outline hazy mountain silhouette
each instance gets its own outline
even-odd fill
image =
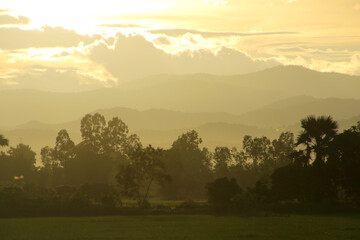
[[[269,91],[281,91],[289,93],[293,96],[304,95],[323,98],[327,98],[331,97],[336,98],[360,98],[360,94],[358,90],[360,86],[360,76],[354,76],[337,73],[321,72],[315,71],[299,66],[279,66],[268,69],[258,72],[245,75],[234,76],[230,76],[224,79],[235,85],[237,84],[257,89],[265,89]]]
[[[193,112],[226,112],[238,114],[258,109],[263,106],[283,99],[300,95],[309,95],[316,97],[359,98],[360,77],[351,76],[334,73],[322,73],[299,67],[288,66],[286,67],[277,67],[267,70],[251,74],[231,76],[217,76],[201,74],[172,76],[168,75],[155,76],[140,80],[127,83],[116,88],[100,89],[92,91],[73,93],[62,93],[44,92],[33,90],[9,90],[0,92],[0,111],[5,112],[0,119],[0,126],[21,124],[33,120],[50,123],[61,123],[78,118],[89,112],[103,108],[124,107],[138,109],[154,109],[154,108]]]
[[[233,124],[221,122],[217,122],[213,123],[208,123],[197,126],[177,129],[160,130],[146,129],[140,129],[134,130],[130,128],[131,132],[138,134],[143,144],[152,144],[153,146],[170,147],[173,141],[181,134],[193,129],[197,130],[204,141],[203,146],[214,148],[217,146],[227,146],[231,147],[236,146],[241,146],[243,137],[245,135],[277,137],[278,132],[272,129],[259,128],[257,127],[238,124]],[[79,143],[81,138],[79,129],[80,125],[75,123],[79,121],[74,121],[63,125],[52,125],[44,124],[42,129],[41,124],[38,124],[35,128],[18,128],[5,130],[1,130],[1,133],[5,135],[10,141],[10,145],[15,145],[21,142],[30,145],[37,154],[39,159],[40,149],[47,145],[53,146],[58,132],[61,128],[67,126],[72,128],[66,128],[68,131],[71,138],[74,142]],[[28,124],[20,125],[23,127]],[[56,126],[60,128],[56,129],[55,130]]]
[[[358,115],[347,119],[343,119],[339,121],[337,122],[339,122],[339,126],[343,129],[347,129],[351,127],[352,126],[357,125],[357,124],[360,120],[360,114]]]
[[[354,116],[360,114],[360,100],[356,99],[344,99],[334,98],[318,99],[305,96],[306,97],[298,97],[286,99],[266,106],[257,110],[240,115],[238,119],[238,123],[250,123],[253,125],[263,127],[278,127],[290,125],[298,121],[305,116],[310,115],[331,115],[335,119],[346,119]]]
[[[169,147],[174,140],[181,134],[191,129],[196,129],[204,140],[204,145],[211,148],[217,146],[239,146],[244,135],[276,137],[282,131],[292,131],[297,134],[300,128],[300,124],[299,120],[308,115],[330,115],[339,121],[340,128],[350,127],[360,120],[359,110],[360,108],[360,100],[346,99],[317,99],[312,97],[305,96],[290,98],[273,103],[254,111],[239,115],[224,113],[214,113],[204,112],[192,113],[157,109],[141,111],[125,108],[100,109],[95,111],[100,113],[108,119],[117,116],[127,123],[131,131],[137,133],[144,144],[151,144],[155,146]],[[40,148],[46,145],[53,145],[58,131],[61,129],[67,129],[72,139],[76,142],[80,142],[80,117],[78,119],[60,124],[50,124],[37,121],[31,121],[25,124],[7,128],[2,127],[0,132],[9,138],[12,145],[21,141],[30,144],[38,153]]]
[[[108,119],[116,116],[121,118],[133,130],[170,130],[196,127],[208,123],[221,122],[225,123],[249,125],[254,126],[276,128],[292,125],[304,116],[311,115],[330,115],[337,119],[346,119],[360,114],[360,99],[347,99],[329,98],[321,99],[308,96],[298,96],[281,100],[264,106],[255,110],[240,115],[222,112],[185,112],[161,109],[140,110],[118,107],[114,108],[100,109],[91,112],[99,112]],[[6,126],[1,129],[42,129],[57,130],[63,128],[77,130],[80,124],[80,119],[82,116],[75,120],[59,124],[53,124],[37,121],[31,121],[24,124],[6,128]]]

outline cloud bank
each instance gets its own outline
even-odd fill
[[[23,16],[17,16],[17,17],[5,14],[0,14],[0,25],[26,25],[30,23],[31,22],[30,18]]]
[[[106,44],[103,43],[96,46],[92,49],[89,56],[91,60],[105,67],[110,73],[121,81],[129,80],[157,74],[190,74],[194,73],[225,74],[239,74],[252,72],[279,65],[276,61],[272,60],[265,61],[252,59],[246,55],[236,50],[224,47],[216,54],[207,49],[202,49],[194,51],[186,51],[174,55],[168,54],[162,50],[155,47],[154,44],[148,41],[142,36],[125,36],[118,33],[116,43],[114,49],[109,48]]]

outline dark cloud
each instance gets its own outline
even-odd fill
[[[61,27],[54,27],[46,26],[41,29],[25,30],[18,28],[0,28],[0,36],[2,36],[0,39],[0,49],[10,50],[32,48],[40,48],[63,47],[70,47],[77,46],[80,42],[84,42],[85,44],[89,44],[93,42],[97,39],[101,39],[100,35],[89,36],[87,35],[81,35],[72,30],[68,30]]]
[[[193,52],[188,51],[177,55],[170,55],[157,48],[143,37],[138,35],[127,37],[119,35],[114,49],[109,49],[105,44],[101,44],[93,48],[89,57],[93,61],[104,66],[111,74],[121,80],[129,80],[162,73],[171,74],[207,73],[212,74],[237,74],[248,73],[279,65],[279,63],[274,61],[255,61],[246,55],[238,51],[228,48],[224,48],[216,55],[209,50],[200,50]]]
[[[206,38],[213,38],[231,36],[252,36],[273,35],[277,35],[292,34],[296,34],[296,32],[265,32],[249,33],[229,32],[218,32],[202,31],[194,29],[154,29],[156,30],[151,30],[148,32],[155,34],[164,34],[168,36],[177,37],[183,36],[184,35],[188,33],[193,34],[197,34],[202,36]]]
[[[5,14],[0,14],[0,25],[26,25],[30,23],[31,22],[30,18],[23,16],[17,16],[17,17]]]

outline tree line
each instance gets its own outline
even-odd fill
[[[309,116],[301,121],[302,131],[296,138],[292,132],[281,133],[277,139],[271,140],[266,137],[258,137],[244,136],[241,149],[222,147],[216,147],[213,152],[201,146],[202,140],[196,131],[188,131],[177,138],[168,150],[151,146],[143,146],[138,136],[130,133],[128,126],[120,119],[116,117],[108,121],[101,115],[97,113],[84,116],[80,126],[82,141],[75,145],[65,129],[59,131],[54,146],[47,146],[41,149],[41,166],[36,166],[35,154],[28,145],[20,144],[0,154],[0,207],[15,203],[10,200],[21,195],[28,202],[35,199],[43,201],[47,198],[71,209],[76,203],[82,207],[93,205],[116,208],[122,206],[122,200],[127,198],[134,199],[141,208],[149,207],[149,197],[172,200],[207,199],[211,207],[224,210],[243,209],[250,206],[262,206],[287,202],[309,203],[338,202],[358,207],[360,200],[359,174],[360,170],[360,124],[338,134],[338,124],[330,117],[323,116],[319,117]],[[0,146],[8,146],[8,141],[0,134]]]

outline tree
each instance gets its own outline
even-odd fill
[[[9,142],[7,138],[6,140],[3,135],[0,134],[0,145],[1,147],[8,146]]]
[[[115,152],[123,154],[126,154],[135,149],[141,145],[138,136],[134,134],[130,135],[128,127],[120,118],[114,117],[112,120],[108,121],[108,123],[104,130],[102,138],[102,144],[105,152]]]
[[[48,146],[42,148],[40,153],[41,157],[41,161],[44,168],[50,170],[52,170],[59,167],[60,165],[59,161],[55,160],[54,155],[54,149]]]
[[[266,137],[260,137],[262,138],[257,137],[253,138],[250,136],[244,136],[243,143],[243,148],[245,157],[246,155],[247,161],[252,161],[252,166],[257,167],[266,163],[269,159],[270,154],[269,154],[271,143],[271,141]]]
[[[128,127],[122,120],[117,117],[113,118],[106,123],[105,117],[98,113],[93,114],[95,115],[87,114],[81,121],[81,134],[83,140],[81,144],[85,147],[94,152],[99,154],[114,155],[118,155],[125,156],[135,149],[141,146],[140,140],[137,135],[129,133]]]
[[[77,185],[81,185],[85,183],[94,183],[105,184],[114,182],[114,177],[113,170],[115,166],[114,162],[112,160],[108,155],[95,152],[90,149],[88,145],[78,144],[76,147],[76,153],[75,158],[70,161],[68,161],[64,167],[65,181],[66,184]]]
[[[215,169],[215,174],[218,178],[221,177],[227,177],[229,173],[229,167],[232,162],[232,155],[231,150],[227,147],[216,147],[214,152],[214,156],[213,157],[215,162],[214,171]]]
[[[41,161],[43,166],[40,170],[40,174],[42,179],[42,184],[47,186],[51,186],[63,183],[66,177],[64,171],[64,167],[76,157],[76,153],[75,152],[76,148],[74,142],[71,140],[67,130],[63,129],[58,132],[56,139],[54,148],[47,146],[41,149]]]
[[[73,141],[71,140],[67,130],[63,129],[61,130],[60,130],[56,138],[56,142],[54,150],[55,159],[59,161],[59,165],[63,167],[66,163],[67,162],[75,158],[75,145]]]
[[[166,181],[170,181],[170,177],[166,174],[165,169],[165,164],[161,161],[163,153],[163,150],[158,148],[156,149],[150,145],[144,149],[139,148],[131,154],[130,159],[130,163],[125,165],[120,166],[119,173],[115,176],[123,193],[127,195],[136,199],[138,203],[139,207],[143,207],[147,202],[147,198],[152,186],[154,182],[160,184]]]
[[[327,162],[332,146],[333,142],[337,135],[337,123],[330,117],[321,116],[317,118],[313,116],[309,116],[301,121],[302,131],[298,137],[296,145],[304,148],[293,152],[289,156],[293,158],[293,162],[286,166],[276,169],[272,176],[273,191],[279,200],[297,199],[301,201],[311,201],[320,202],[326,200],[334,200],[336,197],[336,187],[329,171]]]
[[[114,186],[113,186],[106,184],[91,184],[87,183],[83,185],[79,188],[79,189],[82,194],[86,195],[88,199],[90,199],[95,202],[110,207],[115,207],[118,202],[122,203],[121,202],[119,198],[118,194]]]
[[[276,168],[288,165],[292,162],[291,154],[293,153],[296,146],[295,144],[294,135],[292,132],[284,132],[282,133],[281,133],[278,139],[274,139],[272,142],[272,146],[271,153],[273,160],[276,166],[274,167]]]
[[[356,203],[360,205],[360,185],[359,187],[360,178],[360,121],[358,126],[354,126],[340,134],[335,137],[330,147],[329,156],[327,164],[328,170],[330,172],[332,179],[340,190],[344,190],[346,199]]]
[[[199,136],[198,132],[194,131],[196,130],[191,130],[186,133],[179,136],[177,140],[173,142],[172,147],[173,149],[177,149],[187,151],[195,151],[199,149],[201,142],[202,144],[202,140]]]
[[[9,159],[5,152],[1,151],[0,154],[0,181],[5,181],[10,179],[9,174],[8,167],[9,169]],[[3,137],[4,136],[0,134],[0,147],[8,146],[8,140]]]
[[[47,178],[49,182],[56,183],[79,185],[86,183],[95,183],[100,184],[115,183],[116,167],[119,163],[127,160],[129,154],[141,145],[140,141],[137,135],[129,133],[128,126],[120,119],[116,117],[106,123],[105,117],[98,113],[85,115],[82,119],[80,129],[82,137],[82,142],[76,145],[71,139],[68,133],[65,129],[60,130],[56,138],[55,148],[45,147],[41,150],[41,158],[44,167],[41,170],[43,177]]]
[[[28,145],[20,144],[15,147],[11,147],[8,152],[9,154],[9,158],[11,162],[11,166],[9,170],[13,175],[15,177],[19,177],[24,178],[24,181],[29,182],[33,182],[34,180],[34,176],[36,168],[35,165],[36,161],[35,157],[36,153],[32,151],[30,147]]]
[[[207,184],[206,187],[207,194],[209,203],[210,203],[217,206],[225,206],[229,205],[233,202],[234,202],[236,195],[240,194],[241,190],[235,179],[233,178],[229,180],[227,177],[222,177],[224,178],[219,178],[214,181]]]
[[[98,153],[102,153],[104,151],[103,142],[103,133],[105,132],[106,122],[104,116],[98,113],[93,114],[95,115],[88,114],[83,117],[81,121],[81,125],[80,129],[82,138],[83,140],[83,144],[93,151]]]
[[[315,164],[320,164],[325,162],[328,153],[328,149],[329,145],[336,135],[338,126],[337,122],[333,120],[330,116],[321,116],[316,118],[315,116],[309,116],[306,118],[301,120],[301,126],[303,129],[298,137],[297,142],[297,146],[303,145],[305,148],[304,152],[307,159],[301,158],[307,162],[302,163],[305,165],[309,165],[312,159]],[[316,155],[313,159],[312,155]]]
[[[295,164],[291,164],[286,166],[281,167],[275,170],[271,176],[272,184],[272,190],[273,198],[280,201],[283,200],[292,200],[296,199],[303,202],[306,198],[306,194],[307,190],[308,180],[305,175],[305,171],[303,167]]]
[[[202,140],[196,131],[192,130],[179,136],[174,142],[171,147],[164,155],[164,161],[167,171],[172,176],[172,180],[170,183],[161,185],[161,192],[163,196],[168,199],[178,199],[201,198],[205,196],[204,186],[211,180],[211,153],[205,148],[201,149],[200,146]]]

